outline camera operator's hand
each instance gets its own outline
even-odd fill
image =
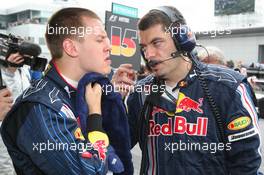
[[[257,81],[257,77],[255,76],[251,76],[247,78],[247,79],[249,83],[253,89],[254,90],[256,90],[258,87],[256,81]]]
[[[94,84],[92,88],[92,84],[91,83],[87,85],[86,88],[85,96],[86,102],[88,105],[89,111],[89,115],[92,114],[96,113],[97,114],[101,114],[101,102],[102,90],[101,86],[97,83]]]
[[[10,55],[7,59],[8,62],[15,64],[21,64],[24,60],[23,56],[21,56],[18,52],[16,53],[10,54]],[[11,73],[14,73],[16,71],[17,67],[8,66],[7,70]]]
[[[0,121],[4,119],[6,115],[10,110],[12,106],[13,101],[11,96],[11,92],[7,89],[1,89],[0,92]]]

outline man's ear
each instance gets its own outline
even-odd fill
[[[67,40],[66,38],[63,42],[63,49],[66,54],[71,57],[77,57],[79,55],[77,45],[77,41],[72,40],[67,38]]]

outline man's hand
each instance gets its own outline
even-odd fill
[[[116,91],[119,91],[123,98],[128,94],[131,89],[133,89],[135,79],[136,75],[135,71],[132,69],[132,65],[130,64],[122,64],[117,70],[114,74],[112,78],[111,83],[113,84]]]
[[[11,92],[7,89],[4,89],[0,90],[0,120],[3,120],[8,112],[9,112],[12,106],[13,102],[13,100],[11,96]]]
[[[254,90],[257,88],[257,82],[256,84],[257,78],[256,76],[251,76],[247,78],[248,81],[251,86]]]
[[[101,114],[101,102],[102,90],[101,86],[97,83],[92,86],[92,84],[91,83],[86,86],[86,90],[85,94],[86,102],[88,105],[89,111],[89,115],[92,114],[96,113],[97,114]]]
[[[24,60],[23,56],[21,56],[18,52],[16,53],[10,54],[10,55],[7,59],[8,62],[15,64],[21,64]],[[8,66],[7,70],[11,73],[14,73],[15,72],[17,68],[15,67]]]

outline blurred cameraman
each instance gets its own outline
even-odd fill
[[[24,67],[13,67],[8,65],[7,67],[1,66],[1,70],[2,80],[3,84],[8,88],[1,89],[0,92],[0,126],[6,115],[10,110],[15,100],[26,88],[30,86],[30,75],[29,68],[25,65],[22,66]],[[0,164],[1,174],[10,175],[16,174],[15,173],[11,159],[2,140],[2,137],[0,137]],[[6,60],[10,63],[16,64],[17,65],[23,62],[24,58],[18,53],[12,53],[14,54],[10,54]]]
[[[1,175],[11,175],[15,174],[15,173],[11,159],[4,144],[2,140],[2,138],[0,135],[0,163]],[[2,121],[10,110],[12,106],[13,100],[11,96],[11,92],[6,88],[0,90],[0,127],[2,123]]]
[[[3,82],[7,87],[11,91],[14,102],[15,100],[26,88],[30,86],[30,82],[31,78],[29,70],[29,66],[25,65],[22,66],[24,67],[13,67],[9,65],[8,67],[1,67],[2,75],[2,80]],[[10,54],[10,55],[6,60],[10,63],[18,65],[21,64],[24,60],[23,56],[18,53],[12,53],[14,54]]]

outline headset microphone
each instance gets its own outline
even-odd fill
[[[162,61],[150,60],[152,61],[147,62],[147,65],[150,67],[154,67],[159,64],[164,62],[175,58],[179,56],[181,56],[179,55],[183,53],[180,51],[176,51],[170,54],[172,55],[166,59]]]

